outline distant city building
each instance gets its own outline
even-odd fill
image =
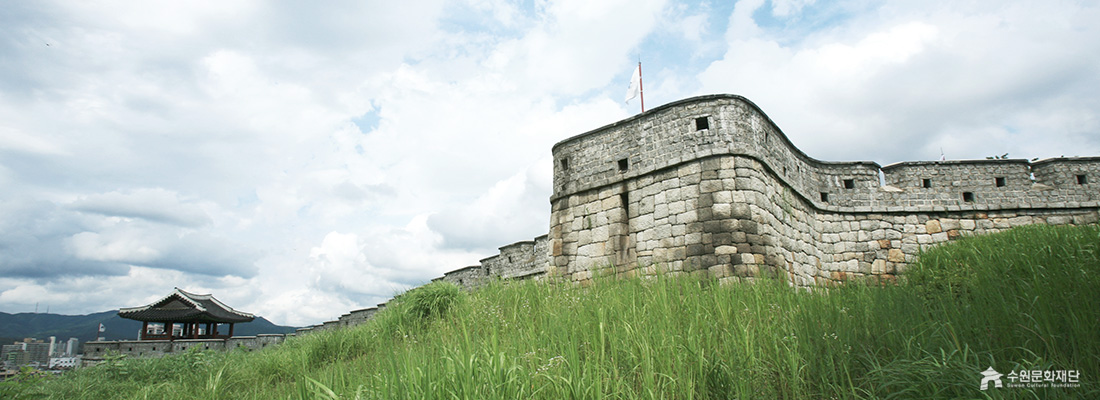
[[[0,349],[0,362],[4,370],[8,370],[15,369],[14,365],[16,361],[15,358],[16,357],[15,350],[19,350],[20,346],[14,344],[12,345],[3,345]]]
[[[11,345],[3,345],[0,349],[0,355],[5,369],[15,369],[24,366],[29,366],[39,368],[43,366],[48,366],[50,359],[50,352],[51,344],[32,338],[26,338],[21,342],[16,342]]]
[[[68,339],[64,355],[69,357],[76,356],[79,351],[79,339],[74,337],[69,339]]]
[[[55,337],[50,337],[50,341],[46,342],[32,338],[26,338],[22,341],[0,346],[0,364],[3,370],[15,370],[25,366],[36,368],[63,369],[69,369],[80,365],[81,358],[79,354],[79,339],[71,338],[64,342],[58,342]]]

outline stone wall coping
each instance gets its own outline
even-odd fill
[[[526,240],[524,241],[520,241],[507,245],[499,247],[498,250],[502,251],[509,248],[526,245],[534,245],[536,241],[532,240]]]
[[[461,268],[446,272],[445,275],[452,274],[469,270],[473,269],[477,269],[483,267],[480,265],[472,265],[474,266],[469,266]],[[491,258],[493,257],[488,257],[490,258],[486,258],[486,260]],[[436,278],[438,279],[442,279],[442,277],[440,278]],[[492,256],[495,257],[497,256]]]
[[[1100,156],[1091,156],[1087,157],[1057,157],[1044,159],[1029,163],[1034,166],[1037,165],[1042,165],[1051,163],[1072,162],[1096,162],[1100,161]]]
[[[879,168],[884,172],[897,168],[911,166],[932,166],[955,165],[995,164],[1021,164],[1030,165],[1031,163],[1026,159],[971,159],[967,160],[955,160],[933,161],[905,161],[893,163]]]

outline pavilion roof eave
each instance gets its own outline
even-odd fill
[[[148,305],[136,307],[121,308],[118,313],[120,317],[147,322],[189,322],[212,323],[242,323],[252,321],[255,317],[251,314],[235,310],[219,301],[211,295],[200,295],[187,292],[176,287],[172,293]],[[168,303],[175,298],[191,308],[177,308],[169,309],[157,308]]]
[[[209,323],[241,323],[250,322],[254,319],[241,317],[235,318],[229,318],[213,316],[207,313],[181,313],[163,312],[160,310],[145,310],[132,313],[127,313],[119,312],[119,316],[124,318],[147,322],[179,322],[184,323],[188,322]]]

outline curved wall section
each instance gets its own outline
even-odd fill
[[[1099,158],[1062,158],[1030,163],[1026,160],[985,160],[899,163],[884,167],[872,162],[824,162],[802,153],[756,105],[737,95],[710,95],[682,100],[563,141],[554,146],[554,189],[549,242],[551,273],[582,282],[601,272],[626,275],[656,273],[657,269],[705,274],[736,280],[752,279],[763,271],[783,272],[797,285],[814,285],[859,277],[894,278],[923,248],[967,234],[979,234],[1031,223],[1091,223],[1097,221]]]

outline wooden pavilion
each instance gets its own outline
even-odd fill
[[[171,294],[151,304],[144,306],[119,309],[119,317],[142,321],[141,340],[208,339],[221,339],[233,336],[233,324],[249,322],[255,318],[252,314],[237,311],[214,298],[211,294],[200,295],[191,293],[175,288]],[[228,331],[226,335],[219,334],[218,324],[228,324]],[[150,323],[164,323],[162,331],[151,329]],[[180,328],[176,329],[177,324]]]

